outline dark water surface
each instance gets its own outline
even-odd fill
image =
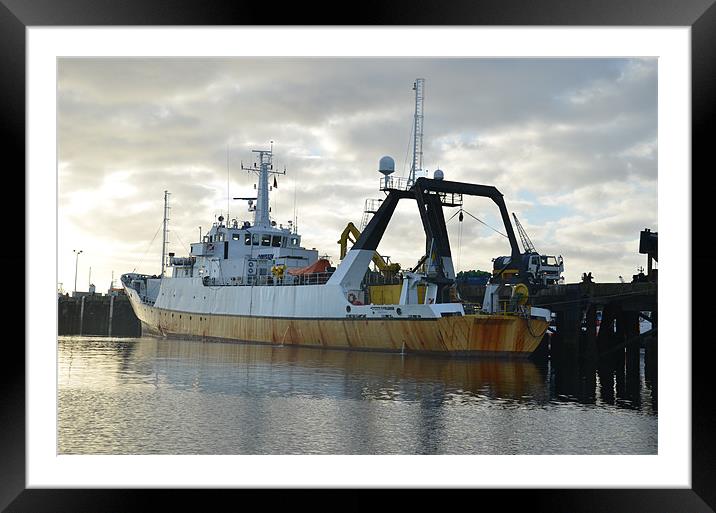
[[[649,368],[642,351],[638,368],[598,368],[580,372],[575,365],[564,365],[563,372],[555,362],[485,358],[458,358],[344,351],[150,338],[128,339],[80,337],[59,337],[58,453],[65,454],[657,454],[657,421],[655,363]]]

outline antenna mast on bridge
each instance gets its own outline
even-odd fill
[[[412,89],[415,91],[414,137],[413,144],[413,160],[407,185],[409,189],[414,184],[416,177],[416,172],[421,172],[423,164],[423,116],[424,94],[424,88],[425,78],[417,78]]]
[[[168,243],[167,238],[167,221],[169,220],[168,215],[168,209],[171,207],[168,207],[168,197],[170,194],[166,189],[164,192],[164,205],[163,228],[162,257],[161,266],[161,277],[164,277],[165,272],[166,260],[166,247]]]

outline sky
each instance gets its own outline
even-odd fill
[[[415,78],[425,78],[423,166],[431,175],[439,167],[450,180],[492,185],[502,191],[508,210],[516,214],[539,253],[564,256],[566,282],[578,282],[583,272],[591,272],[596,282],[629,281],[647,259],[638,253],[639,232],[647,227],[657,232],[657,59],[650,59],[280,58],[58,58],[58,281],[65,291],[77,290],[87,291],[90,280],[102,293],[125,272],[156,274],[160,271],[164,189],[170,191],[169,250],[182,257],[220,215],[253,221],[245,202],[226,199],[253,195],[256,177],[239,168],[254,161],[250,150],[274,148],[274,169],[287,170],[271,193],[272,218],[284,226],[295,215],[304,246],[329,255],[334,265],[339,263],[338,239],[349,220],[359,226],[366,199],[386,197],[379,189],[378,161],[386,154],[395,158],[397,176],[407,176],[411,164]],[[510,253],[496,205],[486,198],[465,197],[463,223],[455,216],[447,223],[456,270],[491,269],[493,258]],[[413,267],[423,254],[425,239],[416,204],[403,200],[377,250],[405,267]],[[457,211],[446,207],[446,219]]]

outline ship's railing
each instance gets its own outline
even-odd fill
[[[409,182],[409,177],[400,177],[389,175],[380,178],[380,191],[386,191],[395,190],[406,191],[411,189],[414,183]],[[437,192],[438,195],[443,205],[451,207],[460,206],[463,204],[463,194],[458,192]]]
[[[380,178],[380,191],[393,190],[408,190],[413,186],[409,182],[407,177],[400,177],[389,175]]]
[[[294,276],[285,274],[282,277],[271,275],[248,276],[243,279],[235,279],[223,282],[218,280],[207,277],[204,278],[203,283],[206,286],[287,286],[310,285],[320,285],[325,284],[333,273],[331,272],[325,272],[323,273],[314,273]]]
[[[524,316],[526,311],[528,315],[529,311],[521,306],[510,305],[510,300],[505,301],[500,301],[500,305],[497,311],[491,313],[495,314],[509,316]],[[482,308],[482,305],[478,303],[467,303],[463,302],[462,304],[465,314],[468,315],[485,314]]]
[[[367,273],[363,280],[363,285],[381,285],[402,284],[402,276],[397,274],[387,276],[382,274],[372,273]]]
[[[300,275],[291,275],[285,274],[280,277],[269,275],[250,277],[247,278],[247,284],[254,285],[268,285],[285,286],[308,285],[318,285],[325,284],[333,273],[331,272],[325,272],[321,273],[315,273]]]
[[[381,198],[377,199],[365,199],[364,213],[376,213],[384,199]]]
[[[482,305],[477,303],[468,303],[462,302],[463,309],[466,315],[475,315],[479,313],[482,309]]]

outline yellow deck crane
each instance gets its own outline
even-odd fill
[[[348,244],[349,240],[353,245],[361,235],[361,231],[351,222],[349,222],[337,242],[340,246],[340,260],[344,259],[348,250]],[[402,268],[399,263],[387,263],[385,259],[376,251],[373,257],[373,262],[381,273],[387,276],[392,276]]]
[[[372,260],[376,267],[385,278],[388,283],[378,284],[372,284],[368,286],[368,292],[371,304],[395,304],[399,302],[400,293],[402,285],[399,283],[392,283],[394,277],[401,268],[400,263],[389,263],[379,254],[375,251]],[[355,244],[362,232],[350,221],[341,234],[340,239],[337,241],[340,246],[340,259],[344,259],[348,251],[348,242]],[[424,286],[418,289],[419,301],[422,303],[424,292]]]

